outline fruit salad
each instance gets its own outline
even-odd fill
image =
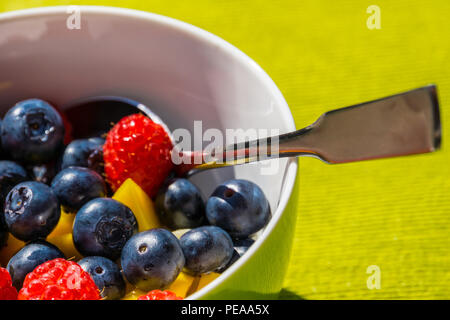
[[[218,277],[244,254],[253,243],[254,234],[266,226],[271,216],[270,206],[262,190],[252,181],[236,179],[222,182],[206,200],[198,188],[190,180],[175,176],[175,167],[171,160],[172,143],[165,129],[145,115],[138,113],[124,117],[101,136],[78,139],[71,138],[71,125],[60,110],[42,99],[30,99],[19,102],[7,111],[0,124],[0,300],[181,300],[199,290]]]

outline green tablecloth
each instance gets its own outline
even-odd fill
[[[450,172],[446,125],[449,120],[450,78],[450,1],[387,0],[367,1],[320,1],[316,0],[262,1],[170,1],[166,0],[128,1],[40,1],[0,0],[0,11],[50,5],[83,4],[110,5],[150,11],[177,18],[215,33],[244,51],[265,69],[279,87],[290,105],[298,128],[310,124],[324,111],[384,96],[430,83],[436,83],[439,89],[443,126],[443,150],[433,154],[332,166],[310,158],[300,158],[300,201],[295,241],[282,298],[329,299],[411,299],[450,299]],[[365,24],[369,16],[365,9],[374,3],[381,9],[381,29],[369,30]],[[381,289],[367,289],[367,268],[371,265],[379,266],[381,273]]]

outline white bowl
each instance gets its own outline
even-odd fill
[[[72,17],[65,7],[51,7],[31,9],[0,14],[0,111],[4,112],[19,100],[34,97],[46,99],[60,106],[83,97],[105,95],[124,96],[144,103],[163,119],[171,130],[182,127],[192,131],[195,120],[203,120],[203,131],[209,128],[228,129],[278,129],[281,134],[295,130],[295,125],[289,109],[281,93],[267,74],[252,60],[232,45],[212,34],[188,24],[159,15],[127,9],[93,6],[80,6],[80,29],[69,29],[66,21]],[[219,277],[201,290],[192,295],[190,299],[275,298],[280,289],[287,266],[295,222],[296,197],[291,198],[297,174],[297,159],[277,160],[279,167],[274,175],[261,175],[261,166],[267,166],[267,162],[213,170],[197,175],[193,179],[201,188],[205,196],[209,195],[218,184],[231,177],[248,179],[257,183],[262,188],[269,200],[274,216],[247,253]]]

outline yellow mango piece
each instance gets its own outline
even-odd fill
[[[147,292],[141,290],[132,285],[127,281],[126,282],[126,293],[124,297],[120,300],[136,300],[142,295],[146,294]]]
[[[178,229],[174,231],[171,232],[176,236],[179,240],[186,232],[187,232],[191,230],[192,229]]]
[[[166,290],[172,291],[178,296],[184,298],[193,291],[192,287],[195,277],[189,275],[183,272],[181,272],[176,279]],[[137,300],[139,296],[147,294],[148,292],[139,289],[133,286],[127,282],[126,295],[121,300]]]
[[[72,233],[73,223],[75,218],[75,214],[73,213],[68,213],[61,209],[61,214],[60,219],[57,225],[53,231],[48,235],[47,240],[50,239],[63,235],[70,233],[71,234]]]
[[[146,294],[147,292],[140,290],[136,288],[127,293],[121,300],[136,300],[141,296]]]
[[[184,298],[194,290],[191,287],[193,284],[195,278],[183,272],[181,272],[176,279],[167,289],[168,290],[173,292],[178,296]]]
[[[73,243],[72,234],[73,223],[75,218],[75,214],[66,212],[61,209],[61,214],[60,219],[57,225],[53,231],[49,235],[46,240],[51,243],[58,247],[64,254],[68,259],[73,259],[77,260],[82,258],[82,256],[76,249]]]
[[[53,244],[59,248],[64,254],[67,259],[78,261],[82,258],[82,256],[76,249],[74,245],[72,237],[72,233],[68,233],[56,236],[55,236],[50,239],[47,239],[47,241]]]
[[[19,240],[12,235],[10,234],[9,233],[6,245],[0,250],[0,265],[2,266],[6,266],[12,256],[14,256],[21,248],[25,246],[25,242]]]
[[[202,275],[200,278],[200,280],[197,287],[195,291],[197,291],[201,289],[214,280],[221,275],[219,273],[211,272],[212,273]]]
[[[112,198],[120,202],[130,208],[134,214],[138,222],[139,232],[145,231],[154,228],[159,228],[162,226],[157,215],[153,205],[152,201],[147,195],[132,179],[128,178],[119,188],[115,193]]]

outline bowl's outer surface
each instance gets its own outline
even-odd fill
[[[1,115],[18,100],[35,97],[46,99],[62,107],[77,99],[91,96],[108,95],[125,96],[146,104],[167,123],[170,129],[183,128],[195,133],[193,121],[202,120],[203,133],[209,128],[226,129],[254,129],[277,130],[281,133],[295,130],[295,125],[285,100],[273,82],[259,66],[237,49],[214,35],[179,21],[157,15],[126,9],[81,6],[81,29],[67,29],[67,7],[48,7],[0,14],[0,111]],[[280,289],[287,266],[294,228],[297,199],[291,198],[297,174],[297,160],[272,160],[279,166],[274,175],[261,175],[261,167],[267,167],[268,162],[214,170],[199,174],[192,179],[207,196],[218,184],[231,177],[246,178],[259,184],[270,201],[273,218],[246,255],[221,276],[191,297],[216,299],[235,298],[275,298]]]

